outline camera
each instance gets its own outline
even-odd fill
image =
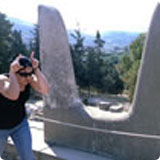
[[[23,57],[19,59],[19,64],[24,67],[32,67],[32,63],[30,59],[26,57]]]

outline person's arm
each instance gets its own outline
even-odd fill
[[[37,59],[34,58],[34,52],[32,52],[31,57],[33,67],[34,71],[34,74],[32,80],[30,82],[31,87],[36,91],[42,94],[48,94],[50,89],[49,84],[46,78],[43,73],[42,73],[38,67],[39,63]]]
[[[10,66],[9,77],[8,77],[1,75],[0,78],[0,84],[1,82],[0,88],[0,92],[1,94],[9,99],[14,100],[18,99],[20,93],[20,89],[18,81],[16,77],[16,72],[22,67],[19,65],[18,58],[19,60],[19,55],[11,64]]]
[[[36,70],[35,68],[35,75],[33,75],[32,81],[30,83],[31,87],[36,91],[42,94],[48,94],[49,92],[49,86],[47,81],[44,75],[39,69],[38,67]]]

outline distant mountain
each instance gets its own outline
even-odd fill
[[[81,33],[82,37],[86,38],[84,40],[85,47],[86,46],[93,46],[94,44],[94,40],[95,36],[84,33]],[[68,36],[70,44],[71,43],[72,44],[76,43],[75,39],[70,35],[73,34],[75,35],[75,31],[70,29],[70,30],[67,31]]]
[[[8,19],[13,25],[13,30],[15,29],[21,31],[23,40],[24,40],[24,44],[25,42],[28,46],[33,37],[33,34],[34,24],[15,18],[11,17],[8,17]]]
[[[108,31],[101,33],[101,36],[104,41],[105,39],[105,45],[104,47],[107,52],[110,53],[117,51],[118,52],[123,50],[125,48],[123,47],[129,46],[132,42],[133,41],[137,38],[140,33],[136,32],[132,32],[116,31]],[[33,38],[33,34],[32,34],[34,27],[34,25],[30,23],[26,22],[16,18],[8,17],[9,20],[12,24],[13,22],[13,29],[21,30],[23,39],[26,44],[29,44],[30,40]],[[83,33],[81,33],[84,38],[85,36],[84,45],[87,46],[94,46],[94,40],[95,38],[96,32],[95,35],[91,35]],[[72,45],[73,44],[75,43],[75,39],[71,36],[71,33],[74,33],[74,30],[68,30],[67,32],[69,41]]]
[[[140,33],[138,32],[116,31],[108,31],[100,33],[101,34],[101,38],[105,41],[104,49],[105,47],[105,49],[108,53],[117,52],[123,51],[125,47],[127,47],[138,37]],[[95,45],[94,42],[96,34],[94,35],[90,35],[83,33],[81,33],[84,38],[85,36],[84,42],[85,46],[93,46]],[[73,44],[75,43],[75,39],[70,35],[74,33],[74,31],[73,30],[69,30],[68,33],[69,40],[71,44]]]
[[[136,32],[115,31],[110,31],[102,33],[102,39],[106,40],[105,41],[105,46],[106,50],[110,50],[110,51],[118,49],[118,48],[123,49],[123,48],[128,46],[138,37],[140,33]]]

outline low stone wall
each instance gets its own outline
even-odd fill
[[[29,124],[31,129],[33,144],[33,149],[35,157],[35,160],[114,160],[110,158],[112,157],[104,157],[94,154],[92,154],[88,152],[84,152],[80,150],[70,149],[72,148],[59,146],[55,145],[48,145],[44,140],[44,123],[41,121],[29,120]],[[19,160],[19,158],[17,152],[13,143],[11,139],[9,137],[8,144],[8,148],[7,146],[5,153],[4,151],[3,158],[6,160]]]

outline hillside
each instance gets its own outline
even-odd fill
[[[117,53],[125,49],[124,48],[124,47],[129,46],[131,42],[135,40],[138,36],[140,33],[135,32],[113,31],[108,31],[101,33],[102,38],[105,42],[105,46],[104,47],[105,49],[108,53],[117,52]],[[30,23],[20,20],[15,18],[9,17],[10,22],[14,24],[13,27],[13,29],[19,30],[22,32],[22,36],[25,43],[28,45],[30,41],[31,41],[33,37],[33,33],[34,25]],[[91,35],[83,33],[82,32],[82,36],[85,37],[84,44],[86,46],[94,46],[94,44],[93,42],[95,38],[96,32],[95,35]],[[76,43],[75,42],[75,41],[71,35],[71,33],[74,33],[74,30],[67,30],[68,34],[69,42],[72,44]]]
[[[20,30],[22,34],[22,38],[23,38],[25,44],[29,45],[29,44],[33,37],[33,33],[34,25],[30,23],[20,20],[16,18],[8,17],[8,19],[13,25],[13,30],[16,29],[16,30]]]
[[[129,46],[138,36],[141,33],[135,32],[129,32],[125,31],[127,32],[121,31],[105,31],[107,32],[102,32],[101,35],[102,39],[105,41],[105,45],[104,46],[105,50],[109,53],[115,52],[119,53],[119,52],[124,50],[124,48]],[[85,45],[88,46],[94,46],[94,41],[96,34],[94,35],[90,35],[83,33],[82,32],[82,36],[85,37],[84,42]],[[73,30],[69,30],[68,33],[69,40],[72,45],[73,43],[74,45],[75,41],[71,35],[71,33],[75,33],[74,32]]]

